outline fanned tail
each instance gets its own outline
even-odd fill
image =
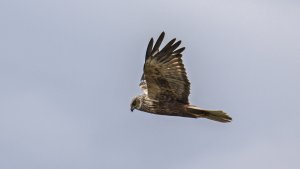
[[[207,110],[199,108],[200,107],[192,106],[191,105],[187,107],[187,112],[196,118],[205,118],[216,121],[225,123],[227,122],[231,122],[232,118],[224,112],[220,110]]]

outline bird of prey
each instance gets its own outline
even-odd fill
[[[177,49],[180,45],[182,41],[176,41],[175,37],[161,49],[159,49],[166,33],[162,32],[154,45],[154,39],[152,37],[149,43],[146,52],[144,67],[144,71],[142,76],[140,85],[139,85],[143,92],[141,95],[134,97],[131,103],[131,112],[135,109],[153,114],[194,118],[205,118],[220,122],[229,122],[233,119],[224,112],[220,110],[206,110],[190,104],[188,98],[190,91],[190,84],[182,60],[182,53],[185,48],[183,47]]]

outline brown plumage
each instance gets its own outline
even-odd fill
[[[146,112],[161,115],[178,116],[194,118],[205,118],[221,122],[229,122],[233,119],[221,110],[206,110],[189,104],[188,97],[190,93],[190,84],[181,58],[184,47],[177,49],[182,41],[178,41],[174,38],[160,50],[159,49],[166,33],[162,32],[155,44],[152,37],[147,48],[144,67],[144,72],[142,76],[140,86],[143,91],[143,94],[135,97],[131,104],[131,112],[135,109]]]

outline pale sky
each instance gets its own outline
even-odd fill
[[[222,168],[239,169],[300,169],[299,159],[300,145],[300,112],[299,108],[300,80],[300,2],[291,0],[252,0],[239,1],[205,0],[154,0],[150,1],[134,0],[121,1],[77,0],[46,0],[42,1],[32,0],[25,1],[9,0],[0,0],[0,169],[182,169],[218,169]],[[225,124],[203,119],[191,119],[153,115],[138,111],[130,112],[130,104],[132,97],[140,93],[138,86],[147,45],[151,37],[157,38],[162,31],[166,32],[165,43],[175,37],[186,47],[183,58],[191,85],[190,103],[209,109],[222,109],[233,117],[232,123]]]

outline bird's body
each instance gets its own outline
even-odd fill
[[[140,87],[143,91],[143,94],[135,97],[131,104],[131,112],[135,109],[146,112],[155,114],[173,116],[177,116],[195,118],[206,118],[221,122],[230,122],[232,118],[222,111],[214,110],[206,110],[189,104],[188,97],[190,93],[190,83],[187,77],[185,69],[181,59],[182,55],[181,52],[186,48],[177,49],[181,42],[174,39],[169,42],[162,50],[158,50],[164,37],[164,31],[158,38],[153,48],[153,39],[150,40],[147,50],[144,67],[144,72],[141,80]]]
[[[166,115],[173,116],[183,116],[187,113],[183,113],[187,111],[186,110],[185,104],[176,101],[168,100],[155,100],[150,98],[146,95],[145,94],[143,95],[138,96],[138,100],[139,98],[141,102],[141,106],[137,108],[138,110],[154,114]]]

